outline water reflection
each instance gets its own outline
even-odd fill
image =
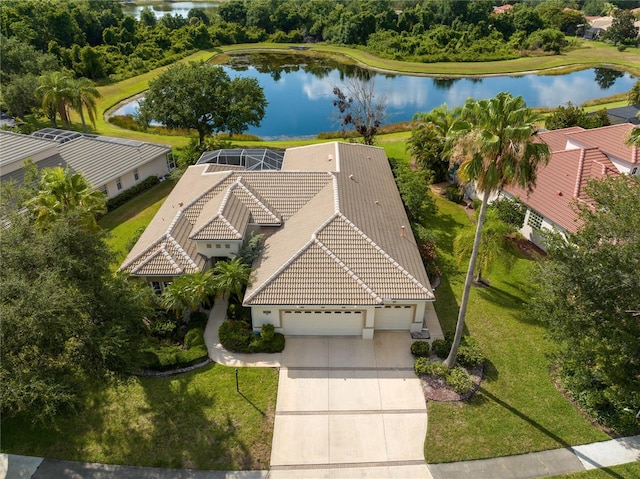
[[[264,91],[269,104],[260,128],[253,128],[248,131],[267,139],[316,136],[319,132],[337,130],[335,109],[332,103],[334,96],[332,92],[334,85],[343,88],[346,80],[354,77],[366,80],[375,79],[376,97],[386,98],[389,122],[409,121],[416,112],[427,112],[444,103],[452,107],[460,106],[470,97],[479,99],[492,97],[501,91],[511,92],[514,96],[521,95],[530,107],[554,107],[570,102],[579,105],[590,99],[626,92],[632,87],[636,79],[627,73],[599,68],[552,76],[529,75],[462,78],[437,78],[421,76],[385,74],[351,65],[339,63],[329,59],[296,54],[252,54],[235,56],[224,68],[231,77],[246,76],[257,78]],[[134,105],[116,114],[135,113]]]

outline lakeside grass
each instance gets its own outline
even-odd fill
[[[469,401],[448,403],[430,401],[428,405],[429,425],[425,443],[425,457],[428,463],[452,462],[527,453],[605,440],[610,438],[582,417],[551,383],[549,368],[549,355],[553,350],[553,345],[547,337],[543,325],[530,321],[526,315],[527,305],[532,289],[530,274],[534,266],[534,261],[521,256],[509,272],[501,263],[487,276],[491,283],[490,288],[472,288],[466,319],[466,328],[479,342],[487,358],[484,377],[479,391]],[[438,212],[431,226],[436,233],[443,280],[436,292],[436,310],[444,331],[452,334],[455,328],[465,273],[456,267],[453,252],[453,239],[458,232],[473,227],[466,213],[460,206],[438,197]]]
[[[93,393],[77,414],[71,414],[57,420],[54,426],[44,427],[23,416],[2,420],[2,452],[6,453],[98,463],[170,468],[231,470],[268,469],[270,459],[278,375],[276,370],[268,368],[240,368],[240,394],[235,391],[235,368],[212,364],[198,370],[172,377],[144,378],[132,377],[115,385]]]

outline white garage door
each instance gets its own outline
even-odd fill
[[[414,314],[415,306],[411,305],[392,305],[381,308],[376,308],[375,313],[375,317],[374,330],[403,330],[408,331],[413,320]]]
[[[303,310],[292,310],[290,311],[284,311],[282,317],[283,333],[286,335],[361,335],[364,324],[364,317],[363,313],[359,311]]]

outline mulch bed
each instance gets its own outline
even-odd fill
[[[471,392],[461,395],[456,393],[451,387],[447,385],[444,378],[434,375],[421,375],[420,379],[423,391],[426,399],[434,401],[444,402],[465,401],[475,394],[479,388],[483,375],[483,363],[472,368],[467,368],[467,371],[471,377],[475,385]]]

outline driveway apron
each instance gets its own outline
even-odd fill
[[[431,477],[425,462],[423,449],[427,426],[427,409],[420,382],[413,372],[413,359],[410,353],[411,337],[407,332],[377,332],[374,341],[343,337],[287,337],[287,345],[283,353],[279,382],[271,460],[271,477],[275,479],[298,478],[427,478]]]

